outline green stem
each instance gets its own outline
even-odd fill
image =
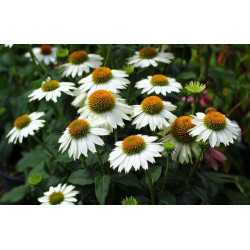
[[[85,158],[81,155],[79,159],[84,165],[85,168],[87,168],[87,166]]]
[[[53,153],[40,139],[35,135],[33,137],[36,141],[37,142],[47,150],[53,159],[56,159],[55,155]]]
[[[105,175],[105,171],[104,167],[103,162],[100,155],[98,151],[97,152],[98,160],[101,167],[102,174]]]
[[[170,159],[170,155],[168,152],[167,159],[167,163],[165,172],[164,177],[162,189],[162,194],[164,192],[166,183],[168,170],[169,168]]]
[[[38,143],[48,151],[48,152],[55,161],[57,159],[53,153],[40,139],[35,135],[33,137],[37,143]],[[69,171],[62,163],[58,162],[58,163],[64,170],[65,171],[69,174]]]
[[[70,44],[70,53],[73,53],[74,49],[73,48],[73,44]]]
[[[57,110],[59,115],[63,121],[66,127],[68,127],[68,124],[63,114],[59,104],[58,103],[57,101],[55,104],[55,106]]]
[[[38,62],[39,66],[43,69],[45,73],[49,76],[49,74],[45,66],[37,59],[32,50],[32,49],[31,45],[27,45],[29,46],[29,52],[34,59],[34,60]]]
[[[37,65],[36,60],[36,59],[32,50],[31,45],[27,45],[27,48],[29,52],[34,66],[36,70],[40,77],[46,81],[46,77],[44,77],[42,73],[40,71]]]
[[[203,153],[203,150],[201,150],[197,158],[196,159],[195,163],[190,170],[188,178],[185,184],[185,190],[187,190],[191,181],[192,177],[193,176],[195,172],[201,157]]]
[[[159,45],[159,50],[157,51],[161,52],[162,46],[162,44]]]
[[[149,187],[151,195],[151,201],[152,205],[155,205],[155,197],[154,193],[152,180],[150,175],[148,171],[149,170],[146,170],[144,171],[148,179]]]
[[[193,95],[193,102],[192,115],[195,115],[196,107],[196,95]]]
[[[107,64],[107,62],[109,58],[111,50],[111,44],[109,44],[108,47],[108,51],[106,56],[105,61],[103,66],[105,67]]]

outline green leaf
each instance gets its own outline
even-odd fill
[[[150,177],[151,175],[152,181],[153,183],[157,182],[160,177],[162,170],[162,166],[151,166],[148,171],[149,171]]]
[[[43,81],[43,79],[38,79],[40,80],[32,81],[31,83],[34,89],[36,89],[40,88]]]
[[[110,176],[106,175],[103,176],[99,175],[97,177],[96,175],[94,182],[95,180],[95,192],[98,202],[102,205],[106,204],[105,203],[105,200],[109,190],[110,180]]]
[[[160,202],[166,205],[176,205],[176,200],[175,196],[171,193],[167,191],[163,193],[159,193],[158,197]]]
[[[22,185],[18,186],[14,188],[8,192],[2,197],[0,201],[2,202],[15,203],[23,199],[25,195],[26,188],[25,185]]]
[[[136,176],[136,175],[132,173],[127,173],[129,174],[126,174],[122,176],[118,179],[117,178],[117,182],[118,182],[127,186],[135,187],[139,187],[140,186],[140,182]]]
[[[44,164],[44,163],[47,158],[44,154],[40,152],[36,152],[32,151],[33,152],[25,153],[22,159],[17,163],[17,168],[16,166],[17,171],[23,172],[24,171],[28,168],[31,167],[36,167]]]
[[[94,172],[88,169],[81,169],[76,171],[71,174],[68,181],[73,184],[82,185],[88,185],[94,183]]]

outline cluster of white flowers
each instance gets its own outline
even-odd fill
[[[148,162],[155,163],[155,157],[162,157],[161,153],[164,149],[163,142],[173,142],[176,148],[171,154],[174,161],[178,159],[182,163],[187,163],[191,160],[193,154],[197,157],[199,150],[195,145],[195,141],[208,141],[212,147],[216,147],[223,143],[227,145],[237,138],[240,129],[222,114],[213,109],[207,110],[206,114],[198,113],[194,116],[185,116],[177,117],[172,113],[177,107],[170,102],[162,100],[171,92],[179,93],[183,86],[173,78],[159,74],[150,76],[135,83],[135,88],[142,89],[142,93],[154,94],[145,98],[140,105],[129,106],[119,94],[132,83],[127,79],[128,75],[123,71],[101,66],[103,57],[93,54],[89,54],[85,51],[75,51],[69,57],[69,62],[58,67],[64,78],[70,75],[74,78],[78,75],[79,77],[93,69],[92,73],[80,80],[78,89],[73,82],[62,82],[49,78],[41,84],[40,88],[35,90],[29,95],[30,101],[43,99],[47,101],[51,100],[56,103],[62,92],[75,97],[71,104],[78,108],[79,117],[70,123],[59,139],[60,146],[58,150],[63,152],[68,148],[68,155],[76,160],[83,156],[88,157],[88,151],[96,153],[96,145],[104,146],[104,140],[99,136],[106,136],[119,126],[124,128],[124,120],[129,121],[133,119],[132,124],[136,126],[136,130],[148,126],[152,132],[160,128],[159,135],[163,136],[157,143],[158,137],[139,134],[129,136],[122,141],[116,141],[114,150],[109,154],[110,167],[114,169],[118,168],[119,173],[124,169],[127,174],[132,167],[136,170],[142,169],[148,170]],[[10,142],[22,142],[23,138],[33,134],[40,128],[44,126],[44,120],[37,120],[45,113],[41,112],[28,115],[23,115],[16,119],[14,127],[7,136]],[[128,63],[136,67],[157,67],[158,63],[170,63],[175,57],[170,53],[159,52],[155,47],[145,47],[128,59]],[[74,197],[78,191],[72,191],[74,187],[59,184],[56,188],[52,187],[38,200],[44,204],[72,204],[77,201]],[[32,49],[39,61],[43,62],[47,65],[56,62],[56,48],[46,45]]]

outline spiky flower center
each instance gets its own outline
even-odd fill
[[[44,92],[47,92],[52,91],[58,88],[59,86],[59,82],[55,80],[50,80],[52,81],[48,81],[44,83],[43,83],[41,87]]]
[[[138,154],[143,150],[146,148],[146,143],[144,139],[141,136],[133,135],[124,139],[122,143],[122,149],[125,154],[130,155]]]
[[[109,111],[110,111],[114,108],[116,100],[115,101],[115,97],[110,91],[102,90],[98,90],[91,94],[88,100],[88,105],[91,110],[96,113],[103,113]]]
[[[168,83],[168,78],[164,75],[158,74],[153,76],[152,76],[151,80],[151,84],[154,86],[164,86],[168,85],[169,81]]]
[[[70,63],[75,64],[73,65],[78,65],[83,63],[87,61],[88,59],[88,53],[85,51],[77,51],[73,52],[70,56],[70,60],[69,58]]]
[[[128,198],[127,196],[122,202],[122,205],[138,205],[138,204],[135,198],[131,196],[131,197]]]
[[[43,45],[39,48],[41,49],[41,53],[44,55],[48,55],[52,53],[52,47],[49,45]]]
[[[224,129],[226,125],[226,119],[224,115],[219,112],[215,111],[217,112],[211,112],[207,113],[205,117],[204,118],[204,123],[206,127],[212,130],[217,131]]]
[[[153,47],[144,47],[146,48],[142,48],[139,52],[139,54],[140,58],[145,59],[150,59],[154,58],[158,54],[156,49]]]
[[[205,90],[206,86],[206,85],[201,83],[197,81],[198,82],[191,82],[185,86],[186,89],[190,95],[195,94],[200,94]]]
[[[49,201],[50,205],[57,205],[61,203],[64,199],[64,194],[60,191],[58,192],[53,192],[49,197]]]
[[[175,139],[180,142],[186,144],[191,143],[195,141],[195,137],[193,137],[188,133],[188,129],[189,130],[195,126],[192,122],[191,123],[192,118],[188,116],[181,116],[174,121],[171,127],[171,132]]]
[[[89,123],[85,120],[81,119],[77,119],[72,122],[71,123],[69,126],[69,133],[71,137],[75,139],[79,139],[86,136],[89,132],[90,131],[90,127]]]
[[[111,72],[110,68],[106,67],[100,67],[96,69],[95,69],[92,74],[92,79],[96,84],[100,84],[108,82],[109,80],[113,78],[112,72]]]
[[[23,129],[23,128],[28,126],[30,124],[31,120],[31,118],[26,114],[24,115],[23,115],[19,117],[15,120],[14,125],[17,129]]]
[[[144,99],[141,104],[142,109],[146,114],[153,115],[160,113],[164,106],[163,102],[160,97],[155,96],[151,96]]]

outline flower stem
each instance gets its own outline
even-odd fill
[[[55,104],[55,106],[57,110],[59,115],[63,121],[66,127],[68,127],[68,124],[63,114],[59,104],[58,103],[57,101]]]
[[[107,55],[106,56],[105,61],[103,66],[105,67],[107,64],[107,62],[109,58],[111,50],[111,44],[109,44],[108,47]]]
[[[36,61],[37,61],[39,65],[49,77],[49,74],[45,66],[37,59],[32,50],[32,49],[31,45],[28,45],[29,52],[32,58],[34,64],[35,63],[36,64],[35,60]]]
[[[203,150],[201,150],[197,158],[196,159],[195,163],[190,170],[188,178],[186,181],[185,186],[185,190],[188,190],[189,185],[191,181],[192,177],[194,174],[196,170],[198,164],[203,153]]]
[[[101,167],[102,174],[105,175],[105,171],[103,163],[101,156],[97,150],[97,152],[98,160]]]
[[[149,187],[151,195],[151,201],[152,205],[155,205],[155,197],[154,193],[152,180],[150,175],[148,171],[149,170],[146,170],[144,171],[148,179]]]
[[[32,50],[31,45],[27,45],[27,48],[30,54],[32,61],[37,72],[42,79],[46,81],[46,77],[43,76],[38,67],[36,61],[36,59]]]
[[[36,141],[37,142],[47,150],[53,159],[56,159],[55,155],[53,153],[40,139],[35,135],[33,137]]]
[[[192,115],[195,115],[196,107],[196,95],[193,95],[193,104]]]
[[[163,184],[161,192],[163,193],[164,192],[166,183],[168,170],[169,168],[170,159],[170,155],[168,152],[167,157],[167,163],[165,172],[164,177]]]

